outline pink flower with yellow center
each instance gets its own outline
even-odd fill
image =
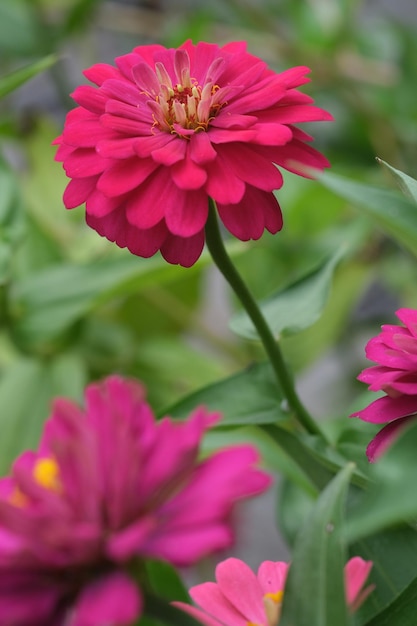
[[[366,357],[379,364],[368,368],[358,376],[358,380],[367,384],[370,391],[383,391],[385,395],[377,399],[365,408],[352,414],[351,417],[358,417],[362,420],[378,424],[387,424],[378,433],[367,447],[367,458],[372,462],[378,459],[383,453],[395,440],[411,420],[416,419],[417,413],[417,310],[404,308],[396,311],[396,315],[404,325],[383,325],[381,333],[370,340],[366,346]]]
[[[201,609],[181,602],[172,603],[189,614],[206,626],[277,626],[280,618],[285,585],[289,564],[282,562],[264,561],[260,566],[256,575],[247,564],[237,558],[230,558],[217,565],[215,573],[217,583],[211,582],[203,583],[192,587],[189,591],[191,598]],[[359,557],[354,557],[348,561],[344,569],[346,593],[346,601],[350,610],[354,611],[361,605],[374,587],[363,588],[372,566],[372,562],[363,560]]]
[[[270,485],[270,477],[254,467],[259,455],[251,445],[225,448],[202,461],[198,460],[199,448],[204,432],[218,421],[219,416],[198,408],[185,422],[175,422],[167,417],[157,422],[144,399],[144,391],[139,383],[114,376],[87,388],[85,411],[66,399],[58,399],[47,423],[37,452],[26,452],[15,462],[10,476],[0,480],[0,623],[15,626],[81,626],[126,625],[136,621],[142,610],[142,597],[137,583],[129,576],[129,568],[147,557],[166,560],[177,566],[190,565],[208,554],[229,546],[233,539],[231,515],[236,501],[262,492]]]
[[[98,63],[83,73],[98,87],[79,86],[72,95],[79,106],[68,114],[62,135],[55,140],[59,147],[55,158],[62,163],[70,181],[64,193],[64,205],[72,209],[86,202],[86,222],[101,235],[142,257],[150,257],[160,250],[166,261],[189,267],[196,262],[204,246],[204,230],[208,213],[208,197],[215,200],[221,220],[232,235],[242,240],[259,239],[265,229],[274,234],[282,228],[281,212],[273,191],[282,187],[283,179],[278,166],[306,177],[311,169],[321,170],[329,165],[328,161],[308,144],[313,138],[294,125],[298,123],[332,119],[327,112],[312,105],[312,98],[298,91],[298,87],[307,82],[308,67],[296,67],[277,74],[260,59],[248,53],[244,41],[221,46],[201,42],[196,45],[187,40],[179,49],[167,49],[159,45],[141,46],[116,59],[116,67]]]

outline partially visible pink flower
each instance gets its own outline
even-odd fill
[[[375,361],[378,365],[367,368],[358,376],[359,380],[369,385],[369,391],[382,391],[386,394],[374,401],[364,409],[353,413],[350,417],[358,417],[362,420],[378,424],[389,423],[375,437],[367,447],[367,457],[372,462],[377,460],[399,435],[409,422],[416,417],[417,411],[417,311],[413,309],[402,308],[395,312],[397,316],[405,326],[389,325],[383,325],[381,333],[369,341],[366,347],[366,355],[368,359]]]
[[[230,558],[217,565],[215,573],[217,583],[209,582],[196,585],[189,590],[190,596],[199,608],[180,602],[172,603],[186,612],[206,626],[276,626],[279,622],[289,564],[281,562],[264,561],[260,566],[256,575],[247,564],[237,558]],[[367,562],[359,557],[354,557],[348,561],[345,567],[346,601],[351,611],[355,611],[361,605],[374,587],[363,588],[373,563]]]
[[[312,98],[298,91],[298,87],[307,82],[308,67],[296,67],[277,74],[260,59],[248,53],[244,41],[221,46],[202,42],[194,45],[189,40],[177,49],[167,49],[160,45],[141,46],[116,59],[116,67],[98,63],[83,73],[97,88],[85,85],[77,87],[72,96],[79,106],[68,114],[62,135],[55,140],[59,147],[55,160],[61,161],[71,181],[64,192],[64,205],[71,209],[86,202],[86,222],[101,235],[140,256],[149,258],[159,250],[168,262],[189,267],[195,263],[203,248],[209,196],[216,201],[220,217],[227,229],[240,240],[259,239],[265,229],[274,234],[282,228],[281,210],[272,191],[282,187],[283,179],[277,165],[302,176],[312,169],[321,170],[329,165],[328,160],[307,144],[313,139],[294,124],[332,119],[327,112],[312,105]]]
[[[24,453],[15,463],[10,476],[0,480],[0,623],[21,626],[101,626],[105,624],[127,625],[137,620],[142,611],[142,597],[137,585],[129,576],[128,569],[134,559],[159,558],[178,566],[191,564],[208,554],[229,546],[232,541],[231,513],[236,501],[262,492],[270,483],[270,477],[252,466],[258,461],[258,454],[252,446],[237,446],[224,449],[202,461],[198,460],[199,448],[204,432],[218,421],[219,416],[198,408],[185,422],[174,422],[169,417],[156,422],[144,398],[144,390],[139,383],[114,376],[87,388],[85,411],[64,398],[57,400],[45,428],[38,451]]]

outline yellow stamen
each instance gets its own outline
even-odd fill
[[[271,593],[266,593],[263,598],[263,602],[268,624],[268,626],[277,626],[279,622],[281,614],[281,608],[283,596],[283,590],[277,592]]]
[[[60,492],[62,487],[59,474],[59,467],[55,460],[51,458],[46,457],[37,460],[34,466],[33,475],[36,482],[43,487],[52,491]]]
[[[273,600],[273,601],[277,603],[281,603],[283,598],[283,593],[285,593],[281,590],[273,593],[271,592],[266,593],[264,596],[264,598],[269,598]]]

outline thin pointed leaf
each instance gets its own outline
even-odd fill
[[[319,319],[328,297],[334,270],[345,252],[343,248],[325,262],[296,281],[266,300],[259,303],[265,318],[276,338],[298,332],[310,326]],[[235,333],[247,339],[258,339],[258,334],[246,312],[240,312],[231,319],[230,327]]]
[[[321,183],[336,194],[346,199],[370,217],[384,231],[415,255],[417,250],[417,210],[413,201],[395,192],[356,182],[334,174],[320,174],[319,179]]]
[[[53,65],[57,60],[57,55],[49,55],[31,64],[18,69],[4,76],[0,77],[0,97],[7,95],[38,74],[44,71]]]
[[[349,463],[331,482],[321,494],[311,514],[302,526],[297,538],[285,591],[282,616],[279,626],[312,626],[349,626],[351,623],[346,606],[344,580],[344,567],[346,560],[346,552],[341,536],[347,490],[354,465]]]
[[[389,170],[393,175],[402,190],[406,196],[412,199],[417,203],[417,180],[416,180],[403,172],[393,167],[389,164],[381,159],[376,160]]]

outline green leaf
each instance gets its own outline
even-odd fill
[[[184,418],[199,405],[203,405],[213,411],[219,411],[224,416],[219,426],[239,426],[253,424],[269,424],[289,420],[289,415],[282,406],[282,397],[278,388],[273,371],[268,363],[253,364],[243,371],[221,381],[207,386],[187,396],[179,402],[162,412],[178,418]]]
[[[44,71],[53,65],[57,60],[57,55],[49,55],[35,62],[18,69],[6,75],[0,77],[0,97],[7,95],[38,74]]]
[[[265,432],[293,459],[302,470],[309,481],[314,487],[317,495],[333,478],[335,472],[330,470],[324,463],[322,459],[318,458],[304,442],[301,436],[286,429],[275,425],[264,425],[261,429]]]
[[[391,191],[356,182],[334,174],[326,173],[318,176],[321,183],[338,195],[343,197],[354,205],[358,206],[383,230],[415,255],[417,250],[417,211],[415,205],[411,200]]]
[[[201,623],[194,619],[187,613],[173,606],[163,599],[150,594],[145,594],[145,617],[157,621],[157,622],[174,626],[201,626]]]
[[[260,303],[261,309],[268,323],[276,338],[298,332],[308,327],[318,320],[327,300],[333,275],[335,268],[345,252],[343,248],[334,255],[312,271],[266,300]],[[230,324],[231,329],[237,334],[248,339],[258,339],[258,334],[246,312],[241,312],[233,317]]]
[[[10,56],[36,54],[38,46],[38,35],[29,3],[21,0],[15,0],[11,1],[3,0],[0,4],[0,52],[4,56]]]
[[[417,533],[409,527],[403,526],[387,530],[355,542],[350,548],[351,556],[358,555],[365,559],[374,562],[369,581],[374,584],[375,588],[368,598],[365,604],[359,609],[358,622],[363,625],[367,620],[372,619],[393,602],[407,587],[416,578],[417,546]],[[403,624],[399,622],[392,622],[395,626]]]
[[[66,36],[71,35],[83,29],[88,26],[92,19],[95,11],[100,1],[101,0],[80,0],[71,5],[62,30],[62,36]]]
[[[381,459],[370,468],[371,486],[363,495],[362,501],[350,514],[347,530],[349,540],[354,540],[375,533],[395,524],[404,522],[417,516],[417,500],[414,496],[417,479],[417,469],[415,453],[417,446],[417,424],[414,420],[411,426],[405,429],[399,438],[384,455]]]
[[[208,254],[203,254],[198,263],[186,270],[169,264],[160,257],[145,259],[123,252],[113,256],[81,265],[67,264],[52,267],[28,276],[14,284],[11,296],[11,307],[15,323],[15,332],[20,343],[29,348],[45,342],[55,341],[59,335],[65,332],[76,322],[96,307],[116,297],[123,297],[154,285],[176,280],[184,273],[189,277],[196,272],[200,272],[211,260]],[[229,249],[231,255],[240,254],[243,249],[241,245],[231,245]]]
[[[416,577],[397,598],[382,612],[365,624],[368,626],[392,626],[396,625],[407,626],[415,626],[416,622],[417,608],[417,579]]]
[[[377,161],[389,170],[393,175],[405,195],[412,199],[417,203],[417,180],[409,176],[403,172],[393,167],[381,159],[377,159]]]
[[[145,565],[147,580],[153,593],[169,601],[179,601],[189,603],[190,599],[189,595],[177,571],[173,566],[166,562],[153,560],[145,560]]]
[[[331,482],[321,494],[314,508],[299,532],[294,549],[293,558],[286,585],[280,626],[312,626],[347,626],[351,623],[346,608],[344,581],[344,566],[346,562],[345,547],[341,538],[341,531],[344,515],[344,508],[349,481],[354,468],[354,464],[348,464]]]
[[[174,277],[178,269],[157,258],[147,260],[143,260],[131,255],[111,258],[83,265],[62,265],[48,269],[26,278],[14,286],[11,302],[16,322],[16,331],[21,341],[28,345],[39,342],[53,340],[96,306],[118,295],[125,295],[157,281]]]
[[[16,180],[13,174],[4,163],[0,160],[0,187],[1,191],[0,196],[0,284],[4,284],[9,278],[9,261],[16,245],[22,238],[25,228],[25,221]]]
[[[58,358],[49,362],[43,362],[32,359],[23,359],[16,362],[7,369],[0,380],[0,404],[3,408],[0,414],[0,475],[6,473],[16,456],[26,449],[37,447],[44,423],[50,412],[52,398],[59,395],[80,399],[86,378],[84,371],[82,360],[75,355],[63,355]]]

